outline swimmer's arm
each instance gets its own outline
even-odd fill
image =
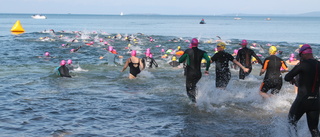
[[[301,65],[296,65],[293,69],[286,74],[284,78],[285,81],[289,82],[295,79],[293,78],[300,73],[300,71]]]
[[[143,62],[142,63],[142,59],[139,59],[139,61],[140,65],[138,66],[143,66],[141,70],[141,71],[145,69],[145,66]]]
[[[261,69],[259,76],[260,76],[265,73],[266,70],[265,69]]]
[[[153,64],[156,66],[154,67],[158,67],[158,65],[155,60],[155,59],[152,58],[153,62]]]
[[[250,69],[246,68],[239,62],[235,59],[234,58],[232,62],[236,64],[242,69],[243,69],[244,72],[248,72],[249,70]]]
[[[181,63],[185,61],[187,57],[187,54],[183,54],[179,59],[179,63]]]
[[[204,53],[204,57],[206,60],[206,71],[208,71],[208,70],[210,66],[211,62],[210,63],[211,59],[208,57],[207,53]],[[204,73],[208,74],[208,72],[206,72]]]
[[[124,66],[121,72],[123,72],[128,66],[130,58],[129,57],[126,61]]]
[[[252,51],[252,55],[255,57],[259,64],[263,65],[261,60],[260,59],[255,53],[256,52]]]
[[[281,73],[288,72],[288,68],[284,61],[281,61],[281,64],[283,65],[281,65],[284,70],[280,71],[283,72]]]

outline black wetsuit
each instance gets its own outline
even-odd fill
[[[231,74],[229,68],[229,61],[233,61],[234,59],[234,57],[230,54],[224,51],[220,51],[217,53],[212,57],[211,56],[211,61],[215,62],[216,64],[216,87],[225,88],[227,85],[231,77]]]
[[[143,57],[142,60],[143,65],[144,63],[144,67],[148,68],[152,68],[153,64],[155,67],[158,67],[158,65],[154,59],[149,57]]]
[[[128,65],[130,68],[130,74],[132,74],[135,78],[141,71],[139,67],[140,63],[133,63],[130,58],[130,63]]]
[[[171,61],[169,64],[170,66],[175,67],[179,66],[181,64],[177,61]]]
[[[293,80],[295,76],[299,74],[299,83],[298,92],[297,96],[290,109],[289,114],[289,122],[296,127],[297,122],[305,112],[307,116],[308,126],[312,136],[319,136],[318,124],[319,122],[319,106],[320,108],[319,101],[319,92],[320,64],[317,60],[313,59],[309,59],[307,60],[303,60],[290,71],[285,77],[285,81],[289,81]]]
[[[247,72],[245,72],[241,69],[240,68],[239,75],[239,79],[243,79],[251,73],[252,69],[251,59],[253,55],[255,57],[259,64],[262,64],[262,62],[258,56],[256,55],[254,51],[246,47],[243,48],[238,51],[237,57],[236,55],[236,60],[240,62],[244,67],[249,69],[249,71]]]
[[[62,67],[61,65],[58,69],[58,72],[61,77],[71,77],[70,73],[69,75],[69,70],[64,64]]]
[[[195,102],[196,100],[195,95],[196,97],[196,85],[202,76],[201,71],[201,62],[202,58],[205,58],[207,61],[207,65],[206,70],[207,72],[210,66],[210,59],[205,51],[201,50],[196,47],[191,48],[193,49],[189,49],[185,50],[184,54],[179,58],[179,63],[186,61],[186,86],[187,94],[192,101]]]
[[[275,55],[270,55],[272,56],[267,57],[264,61],[262,69],[266,70],[266,73],[263,81],[260,87],[260,91],[267,93],[270,89],[272,89],[271,94],[279,93],[280,90],[282,86],[282,76],[280,70],[281,66],[282,67],[285,69],[287,69],[287,67],[283,60]]]

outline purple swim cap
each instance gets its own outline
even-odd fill
[[[66,61],[65,60],[61,60],[60,65],[61,66],[65,65],[66,63]]]
[[[131,56],[136,56],[136,50],[132,50],[131,52]]]
[[[70,64],[68,65],[72,64],[72,60],[70,58],[67,62],[67,64]]]
[[[311,46],[307,44],[305,44],[300,48],[299,53],[300,54],[314,53],[312,51],[312,50]]]
[[[47,57],[51,56],[50,55],[50,53],[49,52],[45,52],[44,56],[45,55]]]
[[[192,47],[197,47],[199,42],[198,41],[196,38],[193,38],[191,42]]]
[[[245,46],[248,44],[247,40],[242,40],[240,44],[240,45]]]

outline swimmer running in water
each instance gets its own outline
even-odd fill
[[[280,90],[282,86],[282,77],[280,69],[281,67],[286,71],[288,71],[287,65],[285,63],[282,59],[276,56],[277,50],[278,49],[274,46],[272,46],[269,48],[269,52],[270,56],[265,59],[263,65],[263,66],[260,72],[260,76],[264,73],[266,72],[266,74],[262,83],[260,87],[260,90],[259,94],[264,98],[268,98],[272,96],[268,94],[266,93],[271,89],[271,95],[279,93]]]
[[[304,44],[299,51],[299,55],[301,58],[301,62],[297,65],[285,76],[284,80],[290,82],[292,85],[295,81],[294,77],[299,75],[298,93],[290,109],[288,117],[290,125],[294,127],[295,131],[297,131],[297,123],[304,113],[306,113],[307,121],[309,130],[313,137],[318,137],[320,136],[318,128],[319,118],[319,107],[320,107],[319,103],[320,99],[319,92],[320,81],[319,83],[320,73],[320,64],[313,56],[312,48],[308,44]],[[297,132],[295,134],[297,137]],[[295,135],[290,135],[293,136]]]
[[[225,89],[231,77],[231,75],[229,67],[229,61],[231,61],[236,64],[246,72],[250,71],[248,70],[250,69],[246,68],[237,61],[236,61],[232,55],[226,52],[225,53],[226,44],[222,42],[220,42],[217,44],[217,48],[218,52],[211,58],[211,62],[215,62],[216,64],[216,87],[219,88]]]
[[[239,50],[237,56],[236,55],[236,60],[240,62],[244,67],[249,68],[249,71],[248,72],[244,72],[243,69],[240,69],[239,74],[239,79],[243,79],[250,74],[252,70],[252,66],[251,61],[252,56],[255,57],[258,62],[258,63],[262,65],[262,61],[260,59],[255,53],[252,49],[247,48],[247,44],[248,44],[247,40],[242,40],[241,44],[240,44],[242,47],[243,48]]]
[[[137,56],[136,58],[136,51],[134,50],[132,50],[131,55],[131,57],[127,59],[125,64],[121,72],[122,72],[129,66],[130,68],[129,79],[135,79],[140,72],[145,68],[143,68],[143,64],[141,60],[141,58],[140,60]],[[142,66],[142,70],[141,68]]]
[[[191,42],[192,48],[185,50],[184,54],[179,58],[179,63],[184,63],[182,62],[186,61],[186,88],[187,94],[191,100],[192,102],[196,102],[196,85],[201,78],[202,77],[201,70],[201,62],[202,58],[205,58],[207,60],[207,64],[205,72],[205,74],[208,74],[208,70],[210,66],[210,59],[205,51],[198,49],[198,45],[199,43],[197,39],[195,38],[193,38]]]

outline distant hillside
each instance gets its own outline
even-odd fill
[[[311,12],[300,14],[298,15],[305,16],[309,16],[320,17],[320,11],[314,11],[316,12]]]

